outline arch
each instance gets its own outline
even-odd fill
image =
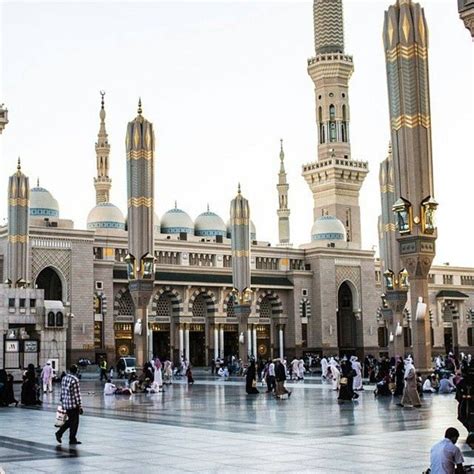
[[[329,109],[329,115],[330,121],[335,121],[336,117],[336,109],[334,105],[335,104],[330,104]]]
[[[114,299],[114,317],[119,315],[134,316],[134,304],[130,292],[128,288],[121,288],[117,293]]]
[[[177,290],[169,286],[167,286],[160,289],[154,296],[151,303],[151,309],[153,315],[157,315],[158,305],[159,300],[162,296],[166,296],[170,298],[171,304],[171,311],[173,316],[179,316],[183,311],[183,304],[181,296]]]
[[[338,347],[341,353],[354,353],[357,345],[357,321],[353,309],[353,293],[348,281],[344,281],[340,286],[338,290],[337,326]]]
[[[340,289],[343,284],[347,284],[349,287],[351,291],[352,295],[352,309],[356,316],[357,317],[360,315],[361,311],[360,301],[360,297],[359,292],[356,285],[354,284],[352,280],[348,279],[346,279],[340,284],[339,289]]]
[[[47,266],[38,273],[35,282],[36,287],[44,290],[44,300],[52,300],[63,301],[63,295],[67,292],[63,291],[66,285],[66,281],[60,270],[52,266]]]
[[[309,299],[305,297],[303,298],[302,298],[300,302],[299,309],[300,318],[304,318],[304,317],[308,318],[311,317],[311,303]]]
[[[202,297],[205,301],[207,308],[207,315],[213,315],[217,310],[216,297],[212,291],[202,288],[200,289],[196,289],[192,294],[189,300],[189,311],[193,314],[194,304],[198,296],[202,295]]]
[[[266,300],[270,302],[272,311],[272,316],[280,316],[283,312],[283,306],[280,298],[278,294],[273,291],[268,290],[260,295],[256,303],[256,310],[257,314],[261,315],[261,306],[262,302]]]
[[[342,113],[343,121],[346,122],[347,120],[347,109],[345,104],[343,104],[342,107]]]
[[[234,306],[236,301],[235,299],[235,295],[231,292],[229,292],[224,301],[223,307],[223,311],[226,315],[228,317],[235,317],[235,315]]]

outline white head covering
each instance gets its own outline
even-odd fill
[[[405,372],[404,376],[406,379],[412,369],[415,370],[415,368],[413,364],[412,359],[411,357],[407,357],[405,360]]]

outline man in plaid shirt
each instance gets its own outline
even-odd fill
[[[63,426],[55,433],[56,439],[58,443],[62,443],[62,436],[67,429],[70,429],[69,438],[69,444],[76,445],[82,443],[76,439],[79,423],[79,416],[83,414],[81,396],[80,391],[79,380],[76,375],[78,371],[78,367],[75,365],[70,366],[70,373],[63,377],[61,384],[61,393],[60,400],[63,408],[67,414],[67,419]]]

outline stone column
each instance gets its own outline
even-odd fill
[[[403,313],[407,300],[407,291],[399,290],[386,290],[386,301],[392,313],[388,326],[389,332],[393,334],[394,338],[393,342],[389,342],[389,353],[390,357],[400,356],[404,358],[405,352],[403,334],[397,335],[396,331],[398,324],[403,328]]]
[[[215,325],[214,330],[214,360],[218,360],[217,359],[219,356],[219,346],[218,348],[219,340],[219,331],[217,325]]]
[[[190,361],[190,351],[189,336],[189,332],[190,332],[188,327],[186,327],[185,330],[185,359],[187,359],[189,363]]]
[[[184,356],[184,330],[182,326],[184,325],[180,324],[179,327],[179,356],[180,358]]]
[[[224,328],[221,324],[221,326],[219,330],[219,336],[220,340],[219,345],[219,350],[220,358],[223,359],[225,354],[224,353]]]
[[[257,330],[255,325],[253,326],[252,335],[252,355],[255,360],[257,357]]]
[[[284,357],[284,341],[283,326],[279,326],[279,356],[282,361]]]
[[[253,352],[252,343],[253,340],[252,335],[252,330],[249,326],[247,330],[248,348],[248,355],[251,356],[252,356]]]

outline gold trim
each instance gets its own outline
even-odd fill
[[[383,231],[386,232],[395,232],[396,230],[396,225],[393,223],[388,223],[390,224],[385,224],[383,227]]]
[[[15,244],[18,243],[26,243],[28,240],[28,235],[9,235],[8,238],[8,242]]]
[[[153,159],[153,151],[151,150],[146,150],[143,149],[139,150],[131,150],[127,155],[127,160],[138,160],[143,159],[147,161],[149,161]]]
[[[231,221],[231,225],[246,225],[250,226],[250,219],[248,218],[232,218]]]
[[[426,34],[425,27],[422,14],[419,17],[418,27],[421,39],[423,44],[426,44]]]
[[[233,250],[232,253],[232,257],[249,257],[250,255],[250,251],[246,250]]]
[[[392,45],[394,30],[394,28],[393,23],[391,18],[389,19],[388,34],[390,46]]]
[[[12,198],[8,200],[8,205],[11,206],[28,206],[29,202],[29,199],[27,198]]]
[[[381,192],[384,193],[395,192],[395,189],[393,185],[388,184],[386,185],[381,186]]]
[[[152,206],[153,202],[153,198],[141,197],[137,197],[133,198],[128,199],[128,207],[145,207],[149,208]]]
[[[405,12],[402,28],[405,37],[405,41],[408,41],[409,37],[410,29],[410,23],[407,17],[407,15]]]
[[[395,62],[398,58],[405,59],[411,59],[417,57],[424,60],[428,59],[428,48],[425,46],[421,46],[416,43],[409,46],[406,46],[399,44],[394,48],[386,51],[386,57],[387,61],[391,62]]]
[[[425,128],[431,128],[431,121],[430,116],[424,115],[423,114],[409,115],[405,114],[391,120],[391,125],[392,129],[397,131],[403,127],[410,128],[415,128],[419,126],[423,126]]]

